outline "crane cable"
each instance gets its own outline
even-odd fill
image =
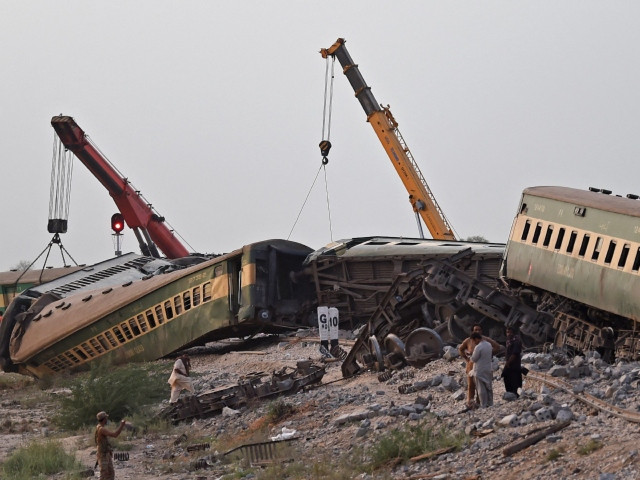
[[[322,157],[321,165],[317,172],[294,223],[287,238],[289,240],[294,229],[306,204],[316,182],[321,169],[324,169],[325,187],[326,198],[331,242],[333,242],[333,236],[331,218],[331,214],[326,166],[328,163],[328,154],[331,147],[330,136],[331,118],[333,91],[335,57],[332,57],[331,68],[331,73],[329,77],[329,59],[327,58],[325,73],[325,80],[323,110],[322,133],[322,140],[319,145]]]
[[[54,136],[50,189],[49,216],[49,220],[68,220],[70,199],[71,185],[73,166],[73,156],[72,152],[66,150],[58,137]]]

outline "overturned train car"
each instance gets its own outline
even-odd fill
[[[340,323],[345,328],[354,328],[369,321],[399,277],[420,268],[425,273],[419,277],[424,282],[418,291],[419,298],[413,295],[410,304],[405,297],[402,302],[397,302],[404,323],[437,329],[446,341],[458,342],[466,337],[473,323],[485,320],[485,315],[474,310],[467,305],[467,300],[480,286],[483,292],[490,292],[497,288],[499,272],[505,248],[504,244],[449,241],[386,237],[361,237],[337,241],[311,254],[305,263],[306,267],[301,274],[311,279],[317,304],[337,307],[340,313]],[[504,324],[486,322],[486,331],[497,336],[503,335]],[[440,268],[456,273],[447,278],[448,284],[442,286]],[[461,283],[465,283],[465,291],[460,293]]]
[[[541,186],[525,189],[511,230],[501,273],[512,291],[552,317],[553,328],[549,330],[549,339],[558,345],[572,347],[578,350],[598,350],[609,358],[636,359],[640,358],[640,203],[635,195],[621,197],[599,189],[582,190],[563,187]]]
[[[58,280],[53,284],[40,285],[38,290],[28,290],[12,302],[0,325],[0,362],[4,371],[13,371],[38,377],[70,370],[84,369],[97,360],[115,363],[154,360],[180,349],[216,339],[293,329],[309,323],[308,285],[293,283],[290,273],[301,269],[303,261],[312,250],[304,245],[284,240],[268,240],[245,246],[233,252],[211,259],[191,258],[168,261],[132,255],[107,261]]]

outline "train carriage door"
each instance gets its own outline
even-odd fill
[[[242,279],[241,256],[239,255],[236,257],[231,259],[227,262],[228,290],[228,299],[229,309],[232,314],[232,321],[236,324],[238,319],[237,316],[240,306],[242,303]]]
[[[308,299],[312,297],[313,292],[308,284],[298,283],[293,280],[292,272],[297,272],[302,269],[302,265],[307,256],[307,252],[302,252],[284,247],[273,247],[270,252],[269,257],[269,278],[267,294],[268,301],[271,306],[277,310],[279,315],[290,318],[299,315],[301,311],[301,305]]]

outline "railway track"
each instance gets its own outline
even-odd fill
[[[640,412],[623,409],[587,393],[575,393],[571,384],[556,377],[540,372],[528,371],[527,380],[534,380],[544,384],[563,391],[569,394],[581,402],[592,407],[609,414],[633,423],[640,423]]]

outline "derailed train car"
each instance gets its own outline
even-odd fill
[[[481,243],[407,238],[381,237],[363,237],[340,240],[312,253],[305,263],[306,267],[301,273],[310,279],[315,289],[316,302],[320,305],[328,305],[338,308],[341,325],[347,328],[354,328],[368,321],[381,303],[398,276],[419,268],[428,270],[436,265],[455,267],[458,278],[464,277],[468,284],[482,284],[485,291],[492,291],[496,288],[505,245],[496,243]],[[465,295],[451,295],[451,288],[441,286],[430,278],[422,287],[419,299],[403,310],[402,315],[417,325],[436,328],[443,337],[456,341],[466,337],[473,323],[485,319],[483,315],[466,306]],[[493,334],[502,335],[503,328],[499,327]],[[472,295],[474,289],[469,287],[466,296]],[[487,331],[498,324],[487,324]]]
[[[39,292],[27,291],[12,302],[0,326],[0,362],[4,371],[14,371],[39,377],[64,371],[82,369],[97,361],[104,361],[116,364],[128,361],[146,361],[156,359],[183,348],[217,339],[293,329],[310,322],[307,285],[293,283],[290,273],[301,269],[303,261],[312,250],[305,245],[283,240],[269,240],[251,244],[225,255],[210,259],[198,259],[198,264],[186,266],[194,261],[168,261],[136,256],[124,259],[105,269],[91,270],[81,277],[76,274],[67,284],[61,281],[50,289],[44,284]]]
[[[548,312],[553,318],[553,329],[549,329],[549,339],[558,344],[582,350],[598,349],[609,357],[636,359],[640,357],[640,203],[635,195],[621,197],[598,189],[582,190],[564,187],[540,186],[525,189],[511,230],[501,274],[514,293],[536,305],[539,310]]]
[[[470,308],[476,313],[465,318],[478,320],[478,313],[483,316],[480,322],[485,330],[498,332],[508,325],[519,327],[524,343],[529,346],[539,346],[548,343],[581,351],[596,350],[608,358],[640,359],[640,203],[634,194],[625,198],[595,189],[588,191],[564,187],[540,187],[524,189],[505,250],[497,288],[491,291],[479,284],[471,288],[472,294],[468,294],[471,284],[454,265],[429,265],[425,281],[434,287],[424,293],[428,300],[435,292],[434,299],[464,298],[464,309]],[[463,326],[465,315],[456,312],[450,325]]]

